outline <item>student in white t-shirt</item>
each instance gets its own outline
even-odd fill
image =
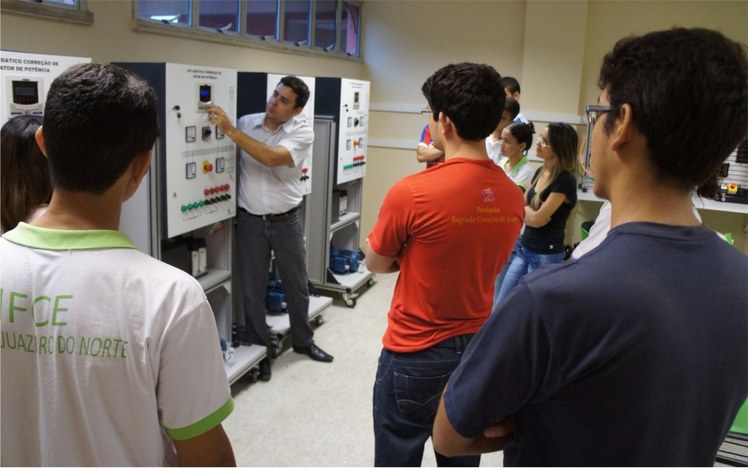
[[[520,110],[519,102],[507,95],[504,108],[502,113],[502,117],[497,127],[485,140],[487,153],[489,157],[495,164],[500,165],[501,155],[501,140],[503,131],[513,120],[518,114]]]
[[[506,76],[502,78],[503,85],[507,97],[511,97],[518,101],[520,100],[521,94],[521,88],[519,83],[517,79],[510,76]],[[530,122],[522,113],[518,113],[514,118],[514,122],[518,122],[526,124],[530,124]]]
[[[0,239],[2,334],[0,381],[2,385],[1,466],[90,466],[235,465],[232,447],[220,423],[234,410],[213,313],[201,286],[190,275],[138,251],[130,240],[118,230],[122,204],[135,193],[150,164],[154,142],[158,134],[156,93],[141,77],[113,65],[83,64],[71,67],[50,84],[43,123],[35,135],[39,146],[49,158],[53,195],[45,214],[8,232]]]
[[[528,149],[532,146],[532,139],[533,131],[531,126],[516,122],[509,125],[502,131],[501,150],[502,158],[499,165],[519,188],[524,192],[532,185],[532,180],[534,173],[533,168],[529,165],[526,153]]]

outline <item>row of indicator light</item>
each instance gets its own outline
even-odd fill
[[[181,210],[183,213],[201,208],[225,201],[229,200],[233,197],[229,194],[225,194],[219,196],[187,204],[181,206]]]
[[[207,196],[218,193],[223,192],[229,191],[230,190],[230,186],[229,184],[225,184],[220,186],[209,188],[204,189],[204,195]]]
[[[365,159],[365,155],[361,155],[359,156],[353,157],[353,162],[350,164],[342,166],[344,170],[348,170],[357,168],[366,164]]]

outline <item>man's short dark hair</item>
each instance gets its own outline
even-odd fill
[[[455,126],[458,136],[467,141],[476,141],[484,139],[496,129],[503,113],[505,101],[505,94],[501,85],[501,76],[493,67],[483,64],[462,63],[448,65],[435,72],[422,86],[422,91],[436,119],[441,112],[450,119]]]
[[[296,99],[294,104],[294,108],[303,107],[305,106],[310,96],[310,92],[305,82],[296,76],[286,76],[281,79],[280,83],[292,89],[296,95]]]
[[[654,32],[642,36],[622,38],[604,58],[598,83],[601,89],[607,90],[611,111],[606,119],[606,131],[610,132],[623,104],[628,103],[633,110],[633,119],[647,140],[650,159],[660,180],[678,187],[691,189],[715,180],[720,165],[745,136],[748,125],[748,64],[745,47],[712,30],[676,28],[670,30]]]
[[[521,92],[520,84],[516,78],[510,76],[506,76],[502,78],[502,83],[503,87],[509,90],[513,94],[517,92]]]
[[[45,107],[42,130],[50,165],[50,173],[53,187],[100,194],[113,185],[124,173],[136,156],[151,149],[158,135],[157,112],[157,98],[153,89],[139,76],[118,66],[107,64],[79,64],[71,67],[61,74],[50,86]]]
[[[505,106],[504,109],[510,112],[511,119],[514,120],[520,112],[520,105],[517,100],[510,96],[506,96]]]

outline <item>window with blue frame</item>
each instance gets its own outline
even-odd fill
[[[157,21],[165,24],[178,25],[191,25],[191,9],[190,0],[139,0],[139,14],[141,18]]]
[[[341,14],[341,44],[340,51],[347,54],[357,56],[359,55],[359,40],[360,6],[351,2],[342,1],[343,8]]]
[[[82,24],[93,24],[93,15],[88,9],[87,4],[88,0],[0,0],[0,8],[3,13],[13,13],[67,22]]]
[[[207,2],[204,1],[199,3],[198,23],[200,27],[214,30],[221,33],[238,33],[239,29],[239,20],[240,16],[239,7],[239,3],[235,0],[214,0]]]
[[[278,35],[278,24],[279,4],[278,0],[246,0],[245,31],[247,35],[254,36],[264,39],[277,39]]]
[[[287,42],[293,43],[298,46],[308,46],[309,42],[310,10],[311,4],[311,0],[287,0],[284,2],[283,19],[283,40]]]
[[[336,33],[337,35],[337,10],[338,2],[335,0],[317,0],[316,5],[314,23],[315,33],[314,35],[315,39],[314,46],[323,49],[327,51],[334,50],[337,42]]]
[[[355,57],[359,56],[361,1],[345,0],[134,0],[136,8],[137,24],[151,32],[181,34],[213,41],[259,46],[259,41],[273,41],[281,47],[297,50],[310,50]],[[219,35],[224,35],[226,39],[221,39]],[[162,26],[144,26],[149,24]],[[55,0],[61,2],[72,0]]]
[[[34,0],[38,3],[48,4],[51,5],[63,7],[78,8],[78,0],[43,0],[39,3],[38,0]]]

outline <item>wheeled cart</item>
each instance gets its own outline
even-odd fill
[[[247,373],[253,383],[257,381],[259,377],[259,363],[268,356],[266,347],[257,345],[240,345],[235,347],[233,356],[226,363],[226,368],[229,384],[232,384]]]
[[[270,332],[273,339],[273,345],[275,348],[273,355],[278,355],[291,347],[290,324],[289,318],[286,312],[281,314],[267,314],[267,323],[270,327]],[[310,294],[309,317],[309,321],[312,327],[317,327],[323,323],[322,311],[332,304],[332,299],[324,296],[315,296]]]
[[[374,274],[366,269],[362,259],[355,267],[344,273],[340,270],[336,272],[330,267],[330,255],[332,248],[354,252],[359,252],[361,198],[364,178],[359,177],[336,184],[336,122],[332,119],[322,118],[318,116],[315,120],[315,140],[313,158],[315,170],[312,176],[312,193],[307,197],[312,213],[317,214],[307,220],[308,230],[308,262],[309,280],[317,288],[324,291],[340,292],[347,307],[355,307],[359,289],[374,284]]]

